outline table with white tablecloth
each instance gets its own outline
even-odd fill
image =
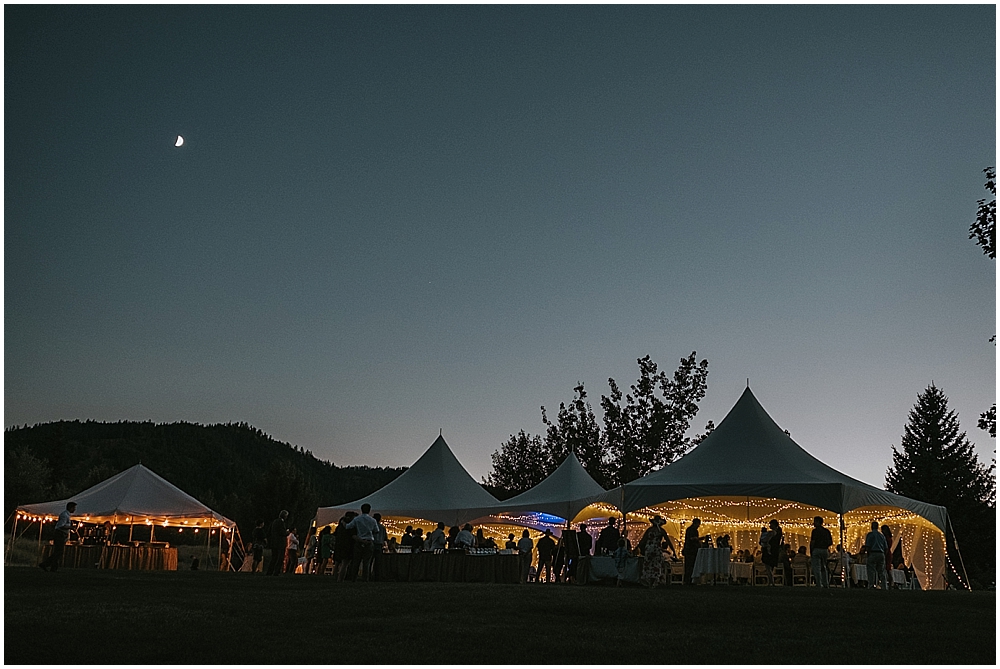
[[[909,582],[905,571],[897,569],[889,569],[888,574],[889,580],[892,584],[903,587],[909,587]],[[868,579],[866,564],[858,564],[856,563],[851,565],[851,570],[852,580],[856,583],[863,581],[867,583]]]
[[[747,582],[752,584],[753,580],[753,563],[739,562],[729,562],[729,574],[732,579],[745,579]]]
[[[693,568],[692,577],[696,579],[702,576],[710,575],[728,578],[730,573],[730,557],[731,549],[727,548],[701,548],[698,551]]]

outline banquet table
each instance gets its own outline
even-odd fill
[[[729,575],[734,579],[746,579],[748,583],[753,584],[753,564],[744,562],[729,562]]]
[[[519,583],[519,555],[488,554],[484,555],[465,554],[459,551],[446,551],[441,553],[422,552],[412,553],[384,553],[379,556],[375,577],[376,581],[427,581],[509,583]]]
[[[730,554],[731,550],[728,548],[700,548],[695,559],[692,575],[694,579],[707,575],[728,577],[730,574]]]
[[[577,582],[581,584],[604,582],[616,582],[619,576],[616,560],[612,557],[604,556],[592,556],[582,558],[577,569]],[[623,572],[621,576],[623,582],[634,583],[639,583],[642,568],[641,557],[628,556],[625,560]]]
[[[905,587],[909,585],[905,571],[896,569],[888,570],[889,581],[893,584]],[[867,570],[866,564],[851,564],[851,572],[852,578],[855,583],[859,581],[868,581]]]
[[[90,545],[68,544],[65,547],[61,566],[67,568],[95,568],[129,570],[177,570],[177,549],[165,546],[131,545]],[[42,560],[46,559],[52,552],[52,545],[43,545]]]

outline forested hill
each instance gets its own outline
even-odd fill
[[[290,522],[304,530],[319,506],[348,502],[370,494],[401,474],[406,468],[339,467],[314,457],[311,452],[278,441],[245,423],[208,425],[185,423],[120,422],[116,423],[62,421],[5,429],[5,519],[20,504],[66,498],[136,464],[142,464],[218,512],[236,521],[244,534],[249,532],[256,518],[270,520],[283,508],[290,511]]]

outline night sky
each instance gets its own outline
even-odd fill
[[[989,166],[996,164],[995,6],[561,6],[51,7],[6,5],[5,15],[5,426],[64,419],[245,422],[340,465],[409,466],[441,431],[473,477],[488,474],[491,454],[513,432],[542,432],[539,405],[553,413],[584,381],[596,412],[610,376],[625,388],[638,377],[636,359],[648,354],[669,372],[691,351],[709,360],[708,392],[693,428],[722,419],[749,383],[764,408],[807,451],[846,474],[880,486],[917,394],[933,381],[947,394],[982,458],[991,460],[995,443],[974,424],[995,399],[995,266],[967,236]]]

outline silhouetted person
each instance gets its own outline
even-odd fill
[[[319,533],[318,538],[318,563],[316,571],[316,575],[324,575],[325,570],[333,555],[334,538],[331,527],[327,524]]]
[[[884,534],[880,532],[878,522],[872,521],[871,530],[866,536],[864,546],[867,550],[866,567],[869,588],[876,588],[880,580],[884,590],[889,590],[888,576],[886,570],[886,556],[888,552],[888,547]]]
[[[262,519],[258,519],[253,530],[251,535],[253,560],[252,565],[252,572],[256,573],[263,561],[264,549],[266,542],[266,534],[264,528],[265,521]]]
[[[39,567],[45,571],[56,572],[61,565],[65,549],[65,546],[69,539],[72,528],[72,515],[75,511],[77,507],[77,502],[68,502],[65,509],[61,512],[54,527],[55,533],[53,544],[52,551],[48,558],[40,563]]]
[[[595,555],[613,555],[618,547],[618,541],[621,537],[621,533],[616,526],[616,519],[613,517],[608,519],[607,525],[601,531],[598,537],[595,548]]]
[[[286,562],[285,573],[294,574],[297,568],[298,564],[299,540],[293,527],[288,533],[286,540]]]
[[[448,537],[445,541],[445,544],[449,549],[454,548],[458,548],[458,536],[463,531],[459,529],[458,525],[453,525],[448,528]]]
[[[579,525],[579,531],[575,534],[578,548],[578,555],[569,559],[567,564],[569,577],[575,581],[577,576],[577,571],[581,558],[589,557],[593,543],[593,539],[587,531],[587,526],[584,522]]]
[[[520,565],[520,583],[527,583],[532,560],[532,552],[534,547],[533,542],[530,538],[529,530],[526,529],[522,531],[522,536],[517,545]]]
[[[381,515],[377,513],[372,516],[376,523],[376,529],[373,533],[374,540],[373,547],[373,554],[371,570],[371,576],[372,580],[378,580],[379,575],[379,571],[382,566],[382,556],[386,549],[388,538],[387,531],[381,520]]]
[[[366,503],[361,506],[361,515],[357,516],[347,524],[347,529],[357,529],[357,539],[354,549],[354,555],[350,565],[347,580],[353,581],[357,579],[358,567],[362,567],[362,581],[370,581],[370,566],[373,555],[374,545],[374,534],[377,528],[377,523],[370,515],[371,505]]]
[[[442,550],[446,548],[446,542],[447,538],[445,534],[445,524],[442,522],[438,522],[434,531],[433,531],[427,536],[430,541],[430,550]]]
[[[449,527],[448,536],[446,540],[446,547],[449,549],[454,549],[459,548],[457,544],[457,538],[461,531],[458,526]]]
[[[553,573],[553,559],[556,548],[556,543],[552,538],[552,533],[550,529],[546,529],[543,535],[538,541],[536,546],[538,554],[537,583],[548,583]],[[543,581],[543,568],[545,573]],[[513,539],[513,534],[510,538]]]
[[[285,552],[287,543],[287,530],[285,524],[285,520],[288,515],[288,510],[282,510],[279,515],[271,524],[268,535],[268,543],[271,549],[271,555],[267,570],[266,575],[279,575],[284,565]]]
[[[829,550],[833,543],[833,539],[829,530],[823,526],[823,516],[816,516],[813,523],[814,527],[810,537],[810,554],[812,569],[817,586],[824,588],[829,588],[830,575],[828,562],[829,558]]]
[[[682,550],[682,554],[684,558],[684,585],[693,585],[693,574],[694,566],[698,551],[701,547],[702,537],[698,535],[701,522],[699,518],[694,518],[691,525],[685,530],[685,540]]]

